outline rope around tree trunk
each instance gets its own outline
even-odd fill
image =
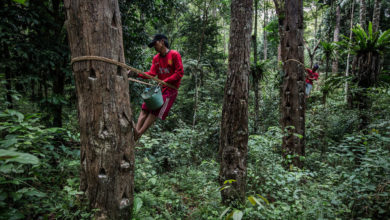
[[[146,74],[142,71],[135,68],[127,65],[124,63],[113,60],[108,58],[97,56],[81,56],[79,57],[73,58],[71,61],[71,65],[72,65],[76,62],[90,60],[101,61],[116,65],[129,70],[140,74],[144,76],[149,79],[156,81],[161,84],[173,89],[177,89],[176,87],[159,79]],[[128,79],[128,80],[147,85],[152,86],[154,85],[147,83],[135,79],[129,78]]]

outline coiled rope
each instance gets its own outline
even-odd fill
[[[146,74],[142,71],[135,68],[127,65],[127,64],[113,60],[108,58],[97,56],[82,56],[74,58],[71,61],[71,65],[72,65],[76,62],[90,60],[101,61],[119,66],[126,69],[130,70],[130,71],[138,73],[147,78],[156,81],[161,84],[173,89],[177,89],[176,87],[157,78]],[[131,78],[128,78],[128,80],[147,85],[152,86],[154,85],[147,83]]]

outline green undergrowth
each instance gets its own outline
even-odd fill
[[[234,208],[221,205],[220,186],[218,182],[219,164],[217,160],[220,107],[209,111],[200,110],[198,124],[194,127],[186,125],[173,111],[172,121],[157,122],[154,127],[143,136],[136,148],[135,190],[134,197],[134,219],[387,219],[390,215],[390,122],[387,96],[373,95],[377,102],[373,102],[369,126],[364,130],[358,131],[359,112],[348,109],[342,101],[330,96],[325,107],[314,98],[321,95],[314,92],[313,99],[309,100],[306,118],[306,156],[300,158],[304,161],[304,167],[300,169],[293,167],[285,169],[288,158],[281,157],[281,146],[282,134],[280,128],[270,126],[262,133],[249,136],[247,166],[247,193],[245,202]],[[0,142],[0,219],[90,219],[94,211],[89,210],[86,201],[82,201],[79,190],[79,138],[77,133],[68,129],[46,128],[40,124],[41,115],[18,112],[14,110],[5,110],[0,112],[0,133],[2,138]]]

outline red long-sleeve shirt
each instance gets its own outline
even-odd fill
[[[160,54],[155,55],[153,58],[152,64],[151,68],[149,72],[145,72],[145,74],[155,77],[157,75],[159,79],[176,87],[177,88],[179,88],[184,71],[183,70],[183,66],[181,58],[181,56],[178,51],[172,50],[170,50],[165,56],[161,56]],[[139,77],[147,79],[146,78],[148,77],[142,76],[144,75],[139,74]]]
[[[306,79],[306,83],[313,84],[313,79],[316,80],[318,80],[319,74],[310,69],[306,69],[307,73]]]

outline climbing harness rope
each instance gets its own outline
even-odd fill
[[[295,59],[289,59],[285,61],[284,62],[284,63],[289,61],[293,61],[296,62],[300,64],[304,67],[306,66],[301,62]]]
[[[144,76],[168,87],[174,89],[178,90],[177,89],[176,87],[170,84],[151,76],[146,74],[142,71],[127,65],[124,63],[113,60],[108,58],[97,56],[82,56],[74,58],[71,61],[71,65],[72,65],[76,62],[90,60],[101,61],[116,65],[129,70],[140,74]],[[152,84],[146,83],[135,79],[129,78],[127,78],[131,81],[151,86],[153,86]]]

